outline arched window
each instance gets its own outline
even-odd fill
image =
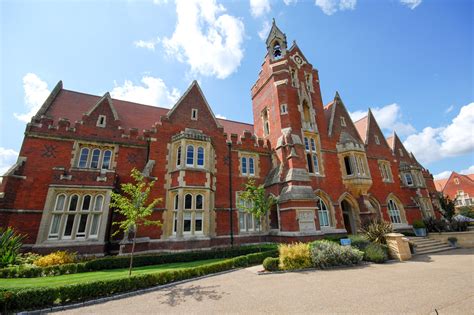
[[[316,146],[315,141],[312,137],[311,140],[311,149],[312,151],[316,151]]]
[[[85,195],[83,198],[81,210],[84,211],[88,211],[90,210],[91,200],[91,196],[89,195]]]
[[[402,223],[400,213],[400,211],[397,204],[394,200],[390,199],[388,203],[389,216],[392,223]]]
[[[181,166],[181,153],[182,155],[181,150],[182,150],[181,146],[178,146],[177,151],[177,155],[176,164],[178,167]]]
[[[107,150],[105,151],[104,152],[102,165],[102,169],[109,169],[110,167],[110,165],[112,153],[110,150]]]
[[[190,145],[188,145],[187,148],[186,165],[189,166],[194,166],[194,146]]]
[[[94,149],[92,152],[91,165],[90,167],[95,169],[99,168],[99,164],[100,156],[101,151],[98,149]]]
[[[307,153],[306,155],[307,159],[307,164],[309,173],[314,173],[314,171],[312,159],[312,155],[311,153]]]
[[[322,227],[329,227],[330,225],[329,213],[328,208],[324,201],[320,198],[319,197],[317,201],[318,215],[321,228]]]
[[[203,196],[199,194],[200,195],[196,195],[196,210],[202,210],[203,208]]]
[[[61,194],[57,196],[55,207],[55,211],[64,211],[64,209],[66,197],[64,194]]]
[[[82,148],[81,150],[80,157],[78,165],[79,168],[87,168],[88,159],[89,155],[89,149],[87,148]]]
[[[280,43],[277,41],[276,41],[273,46],[273,56],[276,60],[281,58],[282,56],[282,52]]]
[[[198,147],[197,154],[197,166],[200,167],[204,167],[204,148],[202,147]]]
[[[94,211],[98,212],[101,211],[102,211],[103,201],[103,196],[101,195],[97,195],[95,199],[94,207]]]
[[[186,194],[185,197],[185,202],[184,209],[188,210],[192,209],[192,195],[190,194]]]
[[[307,137],[304,137],[304,139],[305,147],[306,151],[310,151],[309,141]]]
[[[70,199],[69,206],[68,210],[71,211],[76,211],[77,209],[78,202],[79,198],[78,195],[72,195]]]

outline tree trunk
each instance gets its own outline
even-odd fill
[[[131,276],[133,264],[133,260],[135,247],[137,231],[138,231],[138,226],[136,226],[135,229],[132,243],[132,247],[130,259],[129,272],[129,277]]]

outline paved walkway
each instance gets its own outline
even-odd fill
[[[63,313],[74,314],[228,314],[252,314],[259,313],[276,314],[299,313],[325,314],[330,313],[375,314],[436,314],[436,309],[439,314],[474,314],[474,250],[460,249],[442,253],[420,256],[409,262],[378,265],[372,264],[359,267],[326,271],[311,271],[291,273],[257,275],[256,271],[262,267],[253,267],[178,285],[150,293],[87,307],[69,310]]]

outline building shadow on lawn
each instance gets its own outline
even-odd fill
[[[184,287],[180,286],[174,286],[169,288],[162,291],[163,293],[159,298],[162,304],[167,304],[171,306],[176,306],[182,303],[186,302],[190,299],[193,299],[199,302],[207,300],[218,300],[228,293],[224,292],[220,292],[215,289],[220,286],[208,286],[192,285]]]

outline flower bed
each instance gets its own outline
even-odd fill
[[[129,256],[110,256],[83,262],[42,267],[31,265],[23,265],[4,268],[0,268],[0,278],[26,278],[48,276],[52,276],[110,269],[128,268],[129,264]],[[245,246],[230,248],[201,251],[162,254],[144,255],[138,255],[134,257],[134,267],[180,262],[185,262],[218,258],[229,258],[244,255],[261,251],[276,249],[276,245],[269,244],[258,246]]]

